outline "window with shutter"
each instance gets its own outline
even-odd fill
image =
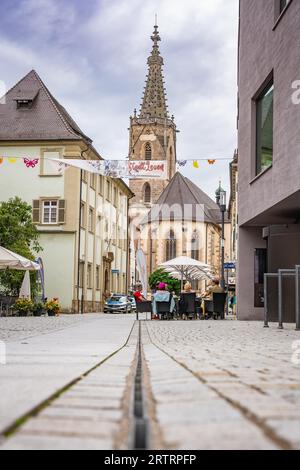
[[[40,223],[40,200],[34,200],[33,203],[33,208],[32,213],[33,219],[33,223]]]
[[[59,210],[58,223],[63,224],[65,223],[66,209],[66,201],[64,200],[60,200],[59,203]]]

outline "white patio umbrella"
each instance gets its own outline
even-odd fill
[[[36,263],[0,246],[0,270],[4,270],[8,269],[28,271],[36,271],[40,270],[40,266]]]
[[[24,298],[31,299],[31,290],[30,275],[29,271],[26,271],[20,291],[19,296],[19,298]]]
[[[164,269],[168,272],[173,274],[173,275],[177,273],[180,277],[183,289],[183,283],[184,279],[193,279],[197,280],[206,279],[212,279],[213,275],[212,271],[209,265],[194,259],[188,257],[179,257],[161,264],[160,267]]]

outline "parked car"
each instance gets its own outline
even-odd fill
[[[128,298],[132,305],[132,311],[136,312],[137,307],[136,306],[136,302],[134,297],[130,295],[129,297],[128,295]]]
[[[131,313],[133,309],[132,304],[132,303],[126,295],[118,294],[114,294],[109,298],[105,304],[104,309],[104,313]]]

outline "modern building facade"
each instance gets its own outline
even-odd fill
[[[128,285],[128,201],[133,194],[123,181],[85,172],[73,167],[67,167],[64,171],[59,164],[51,162],[50,158],[85,159],[101,159],[90,138],[83,133],[71,117],[52,95],[35,71],[32,71],[5,94],[4,104],[0,104],[0,152],[1,160],[0,183],[0,200],[5,201],[16,196],[33,206],[33,219],[40,233],[40,243],[43,249],[41,255],[45,271],[45,291],[48,298],[59,297],[64,311],[69,312],[81,311],[86,312],[101,311],[105,299],[112,291],[126,293]]]
[[[275,272],[279,269],[291,268],[300,263],[300,141],[299,133],[300,123],[300,70],[299,55],[300,33],[300,2],[296,0],[240,0],[239,69],[239,113],[238,118],[239,138],[238,200],[239,218],[238,316],[241,319],[262,319],[264,305],[263,282],[264,272]],[[295,313],[293,281],[285,281],[284,289],[285,321],[295,321]],[[269,303],[269,312],[272,319],[277,320],[277,285],[271,283]]]

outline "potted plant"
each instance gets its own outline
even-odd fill
[[[15,311],[17,316],[24,317],[28,316],[33,310],[34,306],[33,302],[29,299],[25,298],[21,298],[17,300],[13,306],[13,310]]]
[[[36,317],[40,317],[44,312],[45,314],[45,307],[44,303],[40,302],[36,302],[33,307],[33,315]]]
[[[49,301],[45,304],[45,308],[48,313],[48,316],[58,316],[60,312],[61,308],[59,301],[57,298],[55,298],[50,301]]]

